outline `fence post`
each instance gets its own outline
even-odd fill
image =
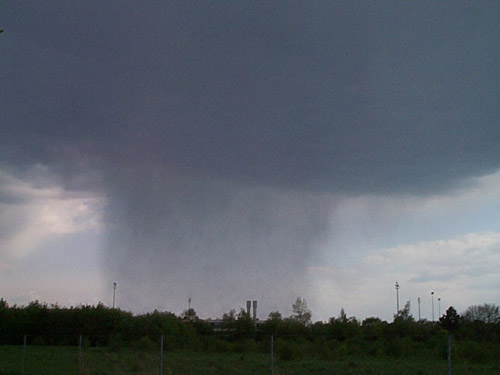
[[[78,354],[78,374],[82,374],[83,373],[82,368],[83,367],[82,360],[82,335],[79,336]]]
[[[23,342],[23,347],[22,364],[22,369],[21,374],[24,375],[25,373],[25,359],[26,353],[27,337],[28,336],[24,335]]]
[[[270,340],[270,361],[271,371],[271,375],[274,375],[274,336],[272,333]]]
[[[447,353],[448,371],[448,375],[451,375],[452,373],[452,366],[451,357],[452,343],[451,334],[449,334],[448,337],[448,343],[447,347],[448,347]]]
[[[160,348],[160,362],[159,371],[159,375],[163,375],[163,351],[164,337],[165,336],[161,335]]]

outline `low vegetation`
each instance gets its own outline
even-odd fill
[[[137,315],[102,305],[65,308],[34,302],[26,306],[9,306],[4,300],[0,300],[0,374],[36,374],[158,374],[163,355],[164,374],[270,374],[272,350],[275,374],[444,374],[447,367],[448,341],[451,336],[451,356],[453,360],[453,374],[498,374],[500,369],[500,324],[497,307],[493,305],[473,306],[460,315],[451,306],[437,322],[417,321],[409,314],[409,304],[388,322],[373,317],[360,321],[341,310],[339,316],[330,318],[328,322],[310,322],[311,315],[304,300],[294,304],[292,317],[283,318],[279,312],[272,312],[266,322],[256,325],[245,311],[231,311],[223,315],[223,324],[216,331],[205,321],[199,319],[194,311],[186,311],[180,316],[167,312],[155,311],[147,314]]]

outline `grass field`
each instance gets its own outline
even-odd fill
[[[80,362],[77,347],[62,347],[28,346],[24,355],[22,346],[0,346],[0,375],[23,374],[23,354],[24,356],[24,375],[62,375],[73,374],[98,375],[159,374],[160,362],[159,352],[123,349],[113,352],[105,348],[87,348],[82,353]],[[305,357],[291,361],[275,360],[274,367],[274,375],[303,375],[312,374],[359,375],[444,375],[448,372],[446,360],[416,359],[411,358],[389,359],[374,357],[346,357],[334,360],[330,360]],[[271,374],[269,355],[260,353],[209,353],[182,351],[164,352],[163,361],[163,374],[176,375],[230,374],[237,375]],[[496,375],[500,373],[500,366],[496,364],[472,364],[466,361],[453,362],[453,375]]]

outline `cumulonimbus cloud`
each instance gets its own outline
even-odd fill
[[[130,304],[142,297],[155,301],[163,293],[180,301],[190,290],[185,285],[211,285],[210,290],[223,290],[228,281],[242,279],[232,298],[263,288],[268,280],[288,286],[288,293],[295,293],[301,283],[294,283],[316,246],[329,231],[330,211],[340,197],[439,194],[460,186],[468,179],[490,173],[500,168],[498,108],[498,6],[472,7],[383,3],[277,4],[220,2],[203,4],[188,1],[139,7],[132,1],[78,5],[63,1],[28,7],[15,2],[4,5],[8,32],[1,36],[0,53],[5,58],[0,75],[3,87],[0,93],[2,163],[22,174],[38,163],[50,169],[66,192],[86,191],[106,198],[105,215],[110,230],[103,264],[110,269],[110,277],[130,278]],[[244,272],[251,264],[256,270],[251,277]],[[153,274],[155,282],[148,282],[148,274]],[[79,210],[73,206],[60,209]]]

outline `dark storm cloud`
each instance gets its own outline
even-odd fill
[[[2,167],[26,171],[39,162],[63,178],[68,189],[94,189],[104,192],[110,201],[107,217],[116,227],[110,238],[108,262],[117,274],[132,276],[131,264],[159,275],[169,272],[170,286],[185,270],[200,283],[210,283],[205,275],[220,274],[219,261],[233,281],[244,267],[261,267],[262,280],[241,279],[251,287],[266,284],[278,259],[288,265],[275,276],[286,285],[305,267],[309,250],[327,232],[329,194],[354,194],[427,193],[449,189],[469,177],[490,173],[500,168],[500,128],[497,123],[500,92],[500,56],[498,48],[500,5],[495,2],[452,3],[364,2],[309,3],[217,2],[56,2],[40,4],[18,1],[3,5],[0,53],[2,63],[0,101]],[[211,286],[219,289],[222,281]]]
[[[167,164],[177,173],[192,175],[202,174],[279,187],[368,192],[412,190],[418,191],[444,187],[464,177],[490,172],[499,166],[500,157],[497,145],[500,129],[496,124],[499,92],[498,5],[489,2],[473,5],[385,3],[291,4],[182,2],[182,4],[154,2],[146,6],[124,1],[119,5],[88,3],[76,5],[63,2],[41,8],[22,2],[4,8],[3,63],[3,125],[9,144],[3,146],[18,158],[30,156],[52,162],[84,156],[97,159],[97,163]],[[15,146],[23,148],[21,157]]]

